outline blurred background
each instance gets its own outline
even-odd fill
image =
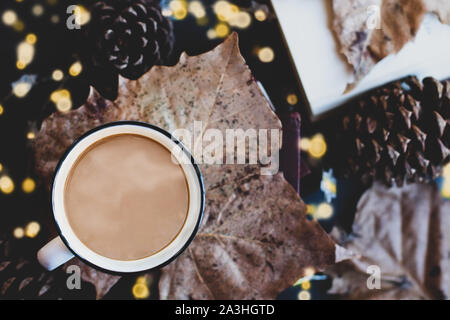
[[[51,210],[48,194],[33,173],[32,143],[44,118],[54,111],[66,111],[82,106],[89,93],[90,83],[89,76],[79,52],[80,43],[75,30],[69,35],[66,26],[67,13],[66,9],[69,4],[78,4],[81,21],[89,21],[88,1],[46,0],[2,0],[0,4],[0,122],[0,236],[0,260],[27,262],[5,273],[6,264],[0,264],[0,295],[9,298],[31,298],[27,294],[10,288],[8,295],[2,286],[13,275],[20,277],[29,274],[38,275],[41,270],[33,260],[37,250],[48,240],[49,235],[55,231],[49,219]],[[352,212],[357,200],[363,191],[359,183],[351,180],[336,180],[331,172],[323,171],[321,159],[327,153],[327,145],[318,125],[309,122],[306,108],[302,103],[299,83],[277,19],[268,0],[217,1],[213,0],[162,0],[161,5],[163,15],[172,21],[175,35],[174,49],[168,64],[175,64],[183,51],[195,55],[208,51],[220,43],[232,32],[239,32],[240,49],[255,77],[263,86],[276,111],[284,121],[290,121],[289,115],[296,113],[302,116],[301,134],[304,138],[300,140],[296,126],[292,154],[301,153],[306,165],[304,171],[310,173],[299,181],[299,176],[291,177],[290,182],[296,187],[300,182],[300,192],[308,207],[308,213],[312,219],[317,219],[328,232],[338,219],[343,226],[351,226],[352,219],[341,212]],[[157,298],[156,284],[151,277],[128,276],[122,278],[116,286],[106,295],[105,299],[150,299]],[[310,278],[300,280],[296,285],[284,291],[280,288],[280,299],[308,299],[329,298],[325,293],[330,284],[328,277],[310,270]],[[65,285],[56,285],[65,282],[67,274],[57,270],[49,281],[48,290],[42,297],[50,299],[57,298],[71,299],[95,297],[95,289],[91,284],[83,283],[82,290],[67,290]]]

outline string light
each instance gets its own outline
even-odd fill
[[[10,10],[7,10],[3,13],[2,18],[2,22],[7,26],[12,26],[16,23],[18,19],[17,15],[14,11]]]
[[[0,191],[4,193],[5,194],[10,194],[14,191],[15,185],[14,187],[14,183],[10,177],[6,175],[0,177]]]
[[[22,183],[22,188],[23,192],[28,194],[33,192],[35,189],[36,185],[35,181],[31,178],[27,177],[29,178],[24,179],[24,180]]]
[[[63,80],[64,76],[64,74],[61,70],[57,69],[53,71],[52,76],[52,77],[54,81],[59,81]]]
[[[24,229],[22,227],[18,227],[14,229],[13,234],[15,238],[20,239],[24,237],[25,233]]]
[[[264,47],[259,50],[258,51],[258,57],[261,62],[265,63],[269,63],[273,61],[275,56],[273,49],[269,47]]]
[[[12,85],[13,89],[13,93],[16,97],[21,98],[25,97],[28,94],[32,87],[35,81],[35,76],[29,76],[25,75],[18,81],[13,83]]]
[[[38,234],[40,231],[40,224],[37,222],[31,222],[26,226],[25,231],[25,235],[29,238],[35,238]]]
[[[69,74],[74,77],[78,76],[82,71],[83,69],[82,64],[78,61],[77,61],[70,66],[69,70]]]

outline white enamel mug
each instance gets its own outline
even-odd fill
[[[143,271],[166,265],[183,252],[194,238],[202,219],[205,202],[205,195],[203,181],[201,173],[191,154],[180,141],[164,130],[146,123],[127,121],[109,123],[96,128],[88,132],[72,144],[57,166],[52,189],[52,205],[54,219],[60,236],[52,240],[39,250],[37,256],[40,263],[48,270],[53,270],[76,256],[94,267],[113,273],[130,273]],[[65,210],[64,198],[65,185],[72,168],[84,151],[97,142],[108,137],[123,134],[129,134],[138,135],[152,139],[168,149],[179,163],[185,174],[189,192],[189,204],[187,218],[181,230],[172,242],[155,254],[136,260],[117,260],[105,257],[95,252],[88,247],[79,239],[70,226]]]

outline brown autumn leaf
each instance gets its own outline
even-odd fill
[[[333,284],[329,293],[336,294],[345,299],[436,299],[449,298],[450,288],[450,219],[450,202],[444,202],[436,185],[413,184],[398,188],[389,189],[380,184],[376,184],[360,198],[351,236],[335,230],[333,232],[346,248],[362,256],[329,267],[326,272],[333,276]],[[367,268],[374,265],[379,267],[381,272],[381,288],[369,290],[366,284],[370,274],[367,273]]]
[[[306,219],[304,204],[292,187],[278,174],[271,176],[259,175],[263,165],[213,165],[201,164],[201,170],[204,176],[207,206],[201,229],[190,247],[177,259],[162,270],[160,285],[160,297],[164,299],[194,298],[198,299],[215,298],[232,299],[243,298],[275,298],[277,294],[303,276],[303,270],[307,267],[322,268],[340,258],[340,250],[317,223]],[[280,129],[282,124],[270,108],[239,51],[237,35],[233,34],[221,45],[209,52],[195,57],[182,56],[179,63],[173,67],[155,67],[137,81],[121,80],[118,99],[113,103],[103,100],[95,93],[91,95],[85,106],[65,114],[54,114],[45,120],[35,142],[37,172],[49,183],[56,165],[65,149],[78,137],[88,130],[103,123],[120,120],[136,120],[148,122],[163,128],[170,132],[182,128],[195,130],[194,121],[202,121],[201,138],[208,127],[218,129],[223,133],[228,129]]]
[[[401,50],[406,43],[413,40],[427,12],[437,13],[442,23],[450,23],[450,4],[445,0],[333,0],[333,10],[334,18],[333,29],[339,43],[340,51],[354,70],[356,84],[382,59]],[[371,8],[380,8],[380,28],[368,29],[367,24],[369,16],[375,17],[376,12],[371,12]]]

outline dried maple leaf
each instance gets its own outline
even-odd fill
[[[401,50],[405,44],[414,38],[427,12],[437,13],[443,23],[450,23],[450,7],[447,1],[443,0],[333,0],[333,7],[334,19],[333,28],[339,42],[340,50],[354,70],[355,78],[355,83],[359,82],[380,60]],[[380,8],[380,27],[368,29],[367,23],[371,18],[376,19],[377,11],[371,12],[371,8]]]
[[[337,294],[343,298],[352,299],[435,299],[448,298],[450,291],[450,235],[448,231],[450,227],[450,202],[444,202],[438,190],[435,185],[414,184],[399,188],[393,188],[389,189],[380,184],[376,184],[364,194],[359,202],[352,233],[349,237],[341,233],[333,231],[349,250],[361,254],[361,258],[356,258],[330,267],[327,272],[334,277],[330,293]],[[379,266],[381,273],[381,289],[368,289],[367,282],[370,274],[366,273],[368,266]]]
[[[307,221],[305,214],[305,206],[297,194],[281,175],[267,176],[260,175],[262,165],[215,165],[201,164],[201,170],[204,176],[207,206],[201,228],[196,238],[183,255],[162,270],[160,285],[160,297],[164,299],[200,298],[273,298],[282,290],[292,284],[302,275],[305,267],[319,268],[333,263],[340,258],[339,249],[315,221]],[[65,149],[78,137],[89,129],[103,123],[120,120],[136,120],[148,122],[172,132],[176,129],[184,128],[195,131],[194,121],[202,121],[203,126],[199,133],[200,140],[208,128],[218,129],[223,133],[228,129],[281,129],[280,121],[272,111],[239,52],[237,35],[232,35],[224,43],[208,53],[194,57],[183,56],[175,67],[155,67],[138,81],[121,81],[118,99],[114,102],[105,101],[96,94],[91,95],[86,105],[79,109],[65,114],[55,114],[45,120],[35,142],[37,172],[50,183],[55,166]]]

